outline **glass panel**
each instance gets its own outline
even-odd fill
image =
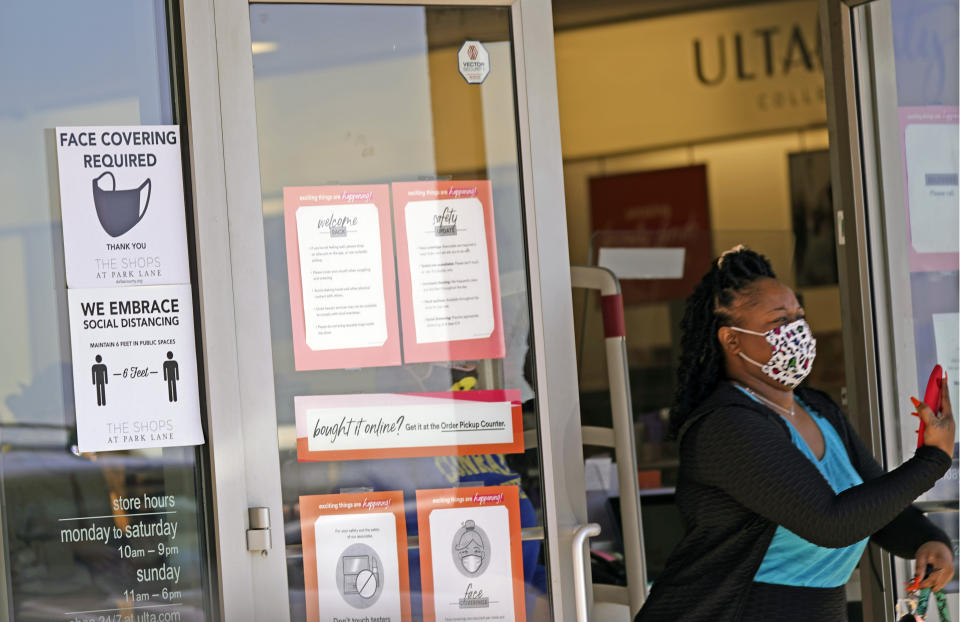
[[[443,619],[452,606],[469,619],[548,619],[548,605],[540,458],[536,443],[538,421],[516,115],[510,15],[508,8],[434,8],[395,6],[252,5],[251,18],[266,253],[291,610],[294,621],[350,614],[395,615],[409,599],[410,614],[390,619]],[[423,491],[443,488],[442,497],[476,497],[479,487],[493,488],[517,524],[486,522],[489,516],[459,513]],[[484,431],[465,432],[465,422],[478,412],[477,402],[516,416],[496,429],[526,443],[497,442]],[[363,507],[338,518],[334,504],[355,502],[357,493],[395,508],[393,516],[368,516]],[[350,528],[374,523],[372,540],[351,545]],[[409,582],[390,583],[395,570]],[[511,566],[518,590],[510,588]]]
[[[656,580],[684,529],[673,496],[677,475],[677,444],[667,439],[669,409],[675,395],[681,319],[685,301],[716,255],[740,243],[768,256],[778,277],[797,291],[818,340],[818,357],[807,385],[826,391],[842,406],[845,382],[839,291],[830,187],[829,145],[820,44],[818,1],[717,3],[725,6],[700,10],[679,10],[565,27],[555,36],[571,264],[597,264],[604,249],[631,249],[635,274],[653,266],[667,272],[652,271],[623,279],[626,333],[643,514],[645,556],[649,578]],[[579,355],[581,413],[584,425],[608,425],[611,418],[600,306],[574,289]],[[616,555],[622,548],[615,508],[617,490],[588,490],[589,518],[605,528],[590,544]],[[608,486],[611,480],[589,476],[609,460],[609,450],[588,448],[588,486]],[[614,564],[603,566],[604,582],[623,582]],[[678,266],[658,260],[658,253],[684,252]],[[573,3],[555,3],[555,8],[570,21]],[[658,84],[656,97],[650,97],[650,84]]]
[[[0,369],[0,521],[2,536],[0,607],[7,603],[11,620],[81,620],[113,619],[206,620],[206,567],[197,452],[192,447],[88,454],[77,453],[54,127],[72,125],[174,123],[165,3],[100,0],[78,3],[46,0],[0,4],[0,186],[5,190],[0,205],[0,314],[6,327]],[[120,499],[169,498],[169,514],[157,515],[119,509]],[[155,580],[147,571],[160,568],[177,578]],[[153,529],[164,524],[164,535],[141,535],[140,531]]]
[[[875,125],[860,130],[870,139],[862,143],[877,152],[864,154],[864,162],[876,162],[877,179],[868,179],[868,189],[877,185],[880,195],[867,197],[868,220],[882,223],[883,239],[871,239],[871,246],[878,246],[881,265],[876,267],[873,276],[890,295],[877,303],[889,306],[889,336],[892,377],[882,379],[896,402],[884,405],[883,418],[890,468],[912,457],[917,444],[917,420],[910,416],[910,396],[922,396],[936,363],[946,370],[954,403],[960,390],[960,348],[958,344],[960,281],[958,270],[958,107],[960,96],[958,89],[958,3],[954,0],[880,0],[858,10],[860,23],[865,24],[859,49],[867,53],[856,64],[872,69],[872,96],[862,103],[865,114]],[[957,510],[958,488],[957,449],[955,444],[953,466],[944,478],[918,500],[928,516],[952,537],[955,556],[958,549]],[[953,617],[957,615],[957,578],[946,587]],[[898,560],[898,576],[912,576],[912,565]]]

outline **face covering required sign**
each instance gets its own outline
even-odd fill
[[[134,126],[126,127],[62,127],[55,130],[58,159],[78,445],[79,451],[88,452],[203,444],[201,428],[192,298],[187,249],[179,127],[175,126]]]
[[[70,288],[84,288],[188,283],[189,279],[179,127],[175,126],[132,126],[128,127],[59,127],[56,132],[67,283]]]

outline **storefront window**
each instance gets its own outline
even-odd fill
[[[208,620],[208,575],[197,451],[193,447],[89,453],[78,452],[55,135],[56,126],[175,124],[167,3],[96,0],[80,3],[46,0],[0,4],[0,209],[0,316],[5,324],[0,372],[0,617],[19,620]]]
[[[655,580],[684,529],[673,498],[679,467],[676,442],[667,438],[669,411],[674,399],[684,304],[715,256],[740,243],[768,257],[778,278],[795,290],[818,341],[818,359],[806,384],[827,392],[842,406],[845,378],[824,80],[820,54],[818,1],[793,2],[760,2],[566,28],[556,34],[558,84],[571,264],[605,265],[619,275],[622,285],[647,567],[650,579]],[[581,410],[584,425],[610,426],[610,407],[600,301],[575,291]],[[604,489],[612,479],[589,474],[614,472],[608,448],[587,447],[590,518],[605,527],[591,545],[615,556],[623,551],[616,512],[617,490]],[[611,570],[608,582],[623,581]]]

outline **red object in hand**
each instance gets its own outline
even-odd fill
[[[912,582],[906,582],[906,591],[911,592],[919,590],[919,585],[922,581],[921,577],[917,576],[913,580]]]
[[[938,415],[940,411],[943,376],[943,372],[942,367],[938,364],[933,369],[930,375],[924,396],[924,403],[930,408],[934,415]],[[925,423],[921,417],[920,426],[918,432],[918,448],[922,446],[924,441]]]

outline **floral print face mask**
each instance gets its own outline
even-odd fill
[[[795,321],[763,333],[735,327],[730,327],[736,331],[765,337],[771,348],[771,358],[764,364],[759,363],[740,352],[741,357],[760,368],[768,376],[779,382],[788,388],[792,389],[799,385],[811,371],[816,354],[816,341],[805,319],[801,319]]]

